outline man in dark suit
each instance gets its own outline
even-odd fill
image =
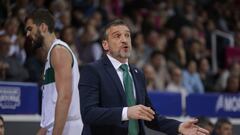
[[[160,131],[170,135],[184,134],[185,135],[207,135],[208,131],[197,126],[194,124],[198,121],[195,119],[182,123],[178,121],[166,118],[155,113],[147,94],[143,72],[128,64],[128,60],[132,48],[131,43],[131,34],[130,29],[127,24],[120,20],[115,20],[107,25],[104,31],[102,45],[107,54],[100,60],[85,66],[81,69],[81,75],[79,85],[80,93],[81,113],[84,124],[83,135],[145,135],[144,125],[152,129]]]

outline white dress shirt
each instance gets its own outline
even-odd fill
[[[123,72],[120,68],[120,66],[123,64],[127,64],[128,66],[128,62],[124,63],[119,62],[118,60],[107,54],[107,56],[115,69],[117,73],[119,78],[120,78],[121,83],[124,89],[123,78]],[[129,120],[127,115],[127,111],[128,107],[124,107],[122,113],[122,121],[124,121]],[[133,92],[135,99],[136,97],[136,95],[134,81],[133,83]],[[129,73],[132,78],[131,72],[130,74],[130,69],[129,72]],[[129,66],[127,67],[129,68]]]

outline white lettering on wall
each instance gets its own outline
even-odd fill
[[[21,91],[19,87],[2,87],[1,85],[0,90],[0,108],[3,109],[17,109],[15,108],[21,105]]]
[[[240,112],[240,97],[238,96],[228,96],[220,95],[217,100],[216,107],[215,106],[215,110],[217,113],[220,109],[221,110],[229,112]]]

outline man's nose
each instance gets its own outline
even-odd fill
[[[122,42],[126,42],[127,40],[128,39],[124,36],[122,36],[121,39]]]

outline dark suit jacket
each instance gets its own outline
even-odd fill
[[[123,87],[115,69],[110,61],[106,55],[103,58],[93,63],[87,65],[82,68],[80,72],[81,75],[79,85],[80,94],[81,112],[84,125],[83,131],[82,135],[128,135],[128,121],[121,121],[123,107],[127,107],[126,98]],[[138,120],[139,124],[140,135],[145,135],[144,128],[144,124],[148,127],[152,129],[164,132],[170,135],[178,135],[178,127],[180,123],[176,120],[168,119],[157,114],[156,114],[154,119],[150,122]],[[130,66],[130,71],[132,75],[134,82],[136,93],[137,104],[142,104],[146,106],[153,107],[147,95],[144,76],[142,72],[136,68]]]

